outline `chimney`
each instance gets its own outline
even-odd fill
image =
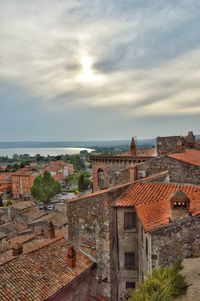
[[[133,136],[132,138],[131,144],[130,155],[132,156],[136,156],[136,146],[135,141]]]
[[[23,245],[18,243],[17,243],[13,246],[12,250],[12,254],[13,256],[17,256],[21,254],[23,254]]]
[[[55,228],[52,222],[51,221],[46,225],[45,226],[44,233],[47,238],[51,238],[51,239],[55,238]]]
[[[133,166],[131,166],[129,170],[130,170],[130,182],[133,182],[137,180],[137,166],[135,165]]]
[[[72,269],[76,267],[76,252],[73,246],[72,245],[70,246],[69,247],[67,251],[67,266]]]

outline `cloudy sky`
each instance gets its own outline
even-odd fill
[[[158,135],[185,134],[189,129],[200,134],[200,1],[196,0],[67,0],[0,0],[0,141],[41,140],[76,140],[125,139],[134,136],[141,138],[150,138]]]

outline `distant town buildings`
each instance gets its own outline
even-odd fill
[[[12,193],[14,197],[24,196],[28,196],[30,194],[30,190],[36,177],[38,176],[38,173],[31,171],[24,170],[20,170],[18,171],[13,173],[11,177],[12,179]]]
[[[48,171],[54,179],[58,181],[62,184],[68,176],[74,173],[74,168],[73,164],[62,162],[64,161],[51,161],[53,162],[37,164],[33,162],[15,172],[0,172],[0,192],[12,192],[13,197],[25,197],[30,195],[30,191],[36,177],[39,175],[44,173],[44,171]]]
[[[97,155],[91,156],[93,167],[94,193],[64,202],[52,216],[40,210],[31,202],[21,202],[0,211],[0,239],[2,246],[10,241],[7,251],[0,254],[0,271],[1,275],[0,290],[0,299],[6,301],[8,295],[10,301],[15,301],[17,296],[22,299],[44,301],[68,301],[124,301],[130,295],[130,289],[136,288],[154,268],[163,265],[169,265],[179,260],[200,255],[200,154],[199,143],[191,131],[187,136],[157,137],[156,147],[145,149],[137,149],[134,139],[132,140],[130,152],[122,155]],[[42,167],[53,173],[61,169],[54,166]]]

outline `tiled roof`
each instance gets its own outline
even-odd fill
[[[0,232],[0,239],[2,239],[6,237],[6,235],[4,233]]]
[[[62,174],[57,174],[53,176],[54,180],[59,181],[63,181],[65,178],[66,177]]]
[[[139,156],[156,156],[157,154],[157,148],[155,147],[150,147],[148,148],[138,148],[136,151],[136,155]]]
[[[196,215],[200,214],[200,200],[199,193],[197,192],[195,192],[191,194],[190,197],[190,211],[192,215]]]
[[[15,238],[10,239],[10,247],[12,247],[16,244],[24,244],[34,239],[35,237],[35,235],[33,234],[26,234],[28,235],[19,236],[13,237]]]
[[[146,231],[149,231],[157,227],[159,227],[168,224],[171,217],[171,211],[170,202],[166,200],[161,200],[155,203],[153,203],[137,205],[136,208],[137,212]]]
[[[93,266],[94,264],[88,257],[79,251],[76,251],[77,261],[77,265],[73,270],[68,267],[66,263],[67,250],[69,246],[68,242],[61,238],[39,249],[28,254],[19,255],[10,261],[0,266],[0,273],[1,277],[0,286],[0,301],[14,301],[18,300],[35,301],[42,301],[48,298],[68,284],[82,273]]]
[[[200,150],[190,149],[186,149],[185,152],[181,153],[176,153],[168,155],[170,157],[187,163],[198,166],[200,167]]]
[[[23,216],[24,216],[28,217],[34,221],[37,220],[42,217],[47,215],[47,213],[38,209],[35,205],[34,207],[31,208],[26,210],[27,211],[23,212]]]
[[[139,182],[132,185],[131,186],[126,193],[124,193],[120,199],[116,201],[115,205],[118,206],[127,207],[136,205],[141,204],[146,204],[159,201],[164,199],[168,199],[170,196],[172,194],[178,189],[182,191],[187,195],[198,191],[200,192],[200,186],[194,185],[179,184],[171,183],[149,183]]]
[[[21,210],[31,207],[35,205],[32,201],[21,201],[19,202],[18,202],[12,205],[12,209],[13,208]]]
[[[29,176],[33,174],[35,172],[32,171],[20,169],[20,170],[17,171],[12,174],[14,176]]]
[[[139,183],[132,184],[130,188],[114,203],[114,206],[119,207],[128,207],[135,206],[137,212],[143,224],[145,231],[149,231],[157,227],[168,223],[171,217],[171,213],[170,198],[177,190],[184,192],[188,197],[190,201],[190,208],[189,210],[192,215],[200,214],[200,186],[192,185],[181,184],[167,183],[146,183],[143,182]]]

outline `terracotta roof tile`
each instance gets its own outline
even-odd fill
[[[196,215],[200,214],[200,197],[199,192],[194,192],[189,195],[190,201],[190,212],[192,215]]]
[[[181,153],[176,153],[168,155],[170,157],[187,163],[198,166],[200,167],[200,152],[199,150],[191,149],[186,149],[185,152]]]
[[[1,277],[0,286],[0,301],[14,301],[18,300],[35,301],[42,301],[46,299],[68,284],[87,269],[92,267],[94,263],[85,255],[79,251],[76,251],[77,257],[77,266],[72,270],[67,266],[66,262],[67,248],[69,247],[69,243],[62,238],[61,238],[31,253],[21,255],[6,263],[0,266],[0,273]]]
[[[164,199],[168,199],[170,195],[174,193],[177,189],[179,189],[185,193],[187,195],[197,191],[200,192],[200,186],[194,185],[185,184],[165,183],[150,183],[138,182],[133,184],[132,184],[128,190],[115,202],[115,206],[119,206],[126,207],[132,206],[140,204],[147,204],[153,202],[157,202]]]
[[[130,207],[135,206],[137,212],[140,219],[143,224],[145,231],[149,231],[160,226],[167,224],[172,215],[171,210],[170,199],[173,194],[178,190],[183,191],[190,201],[190,206],[189,211],[192,215],[196,215],[200,214],[200,186],[195,185],[191,185],[170,183],[146,183],[142,182],[133,184],[131,186],[113,205],[117,207]]]
[[[18,202],[12,205],[12,209],[13,208],[21,210],[35,206],[34,202],[30,201],[21,201],[19,202]]]
[[[42,217],[47,215],[47,213],[41,210],[40,210],[35,206],[33,207],[29,209],[29,208],[23,212],[23,216],[29,217],[30,218],[34,221],[40,219]]]
[[[165,200],[161,200],[155,203],[143,204],[141,204],[137,205],[136,208],[137,212],[146,231],[149,231],[159,226],[159,227],[168,224],[171,217],[171,211],[170,202],[169,202]]]

